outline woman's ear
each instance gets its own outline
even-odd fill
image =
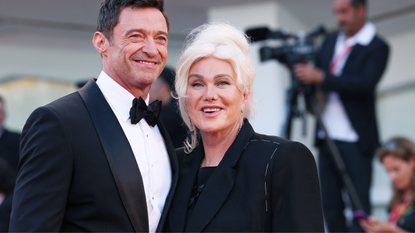
[[[243,112],[245,108],[246,103],[248,99],[251,94],[251,89],[250,87],[246,87],[244,90],[243,95],[242,109],[241,111]]]
[[[99,32],[95,32],[92,42],[97,51],[103,56],[106,55],[107,51],[107,50],[109,43],[107,39],[103,33]]]

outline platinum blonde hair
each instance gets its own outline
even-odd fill
[[[243,93],[245,92],[252,93],[248,96],[243,113],[243,118],[250,118],[253,107],[252,87],[255,74],[254,65],[249,54],[249,38],[239,29],[226,23],[214,22],[210,22],[193,29],[187,37],[185,43],[185,47],[181,55],[176,68],[176,73],[175,88],[179,104],[181,115],[186,125],[191,133],[185,143],[187,153],[190,153],[197,145],[197,131],[188,113],[185,102],[187,97],[188,79],[189,71],[194,63],[204,58],[212,57],[226,61],[230,63],[236,75],[236,87]]]

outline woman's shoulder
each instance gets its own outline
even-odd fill
[[[263,152],[268,153],[266,152],[271,152],[276,156],[280,158],[289,157],[293,159],[297,159],[300,157],[310,157],[310,156],[314,158],[312,154],[308,148],[303,144],[299,142],[293,141],[283,138],[277,136],[267,135],[255,133],[251,139],[248,145],[252,151]]]

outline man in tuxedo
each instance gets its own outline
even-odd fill
[[[21,158],[13,203],[10,227],[11,232],[56,232],[60,231],[75,232],[83,231],[100,232],[155,232],[163,227],[177,180],[177,161],[171,141],[163,124],[157,120],[161,103],[155,102],[149,105],[149,88],[164,68],[167,56],[168,30],[169,26],[167,17],[164,11],[164,0],[105,0],[101,7],[98,19],[98,29],[93,38],[93,45],[101,55],[103,69],[97,80],[92,79],[80,90],[35,110],[27,121],[22,133]]]
[[[305,84],[316,84],[323,96],[320,102],[323,107],[322,114],[322,119],[330,138],[334,140],[336,145],[345,164],[346,170],[350,176],[365,213],[370,213],[369,191],[371,182],[373,153],[379,142],[375,106],[375,89],[385,69],[389,54],[389,46],[376,35],[376,28],[372,23],[366,20],[366,0],[333,0],[333,6],[337,21],[342,31],[329,35],[324,41],[316,62],[316,67],[306,64],[298,64],[294,71],[297,78]],[[344,185],[327,145],[323,140],[326,135],[321,130],[317,129],[317,144],[320,150],[319,163],[319,172],[321,183],[323,209],[328,231],[363,231],[355,219],[348,230],[346,220],[343,213],[345,206],[342,196]]]
[[[12,170],[16,172],[19,159],[19,150],[20,134],[18,133],[12,132],[6,129],[3,124],[6,117],[5,106],[5,104],[3,99],[0,95],[0,158],[3,158],[9,165]]]

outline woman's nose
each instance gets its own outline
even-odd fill
[[[205,101],[211,102],[215,100],[217,100],[218,96],[217,95],[216,89],[215,89],[214,85],[207,85],[205,95]]]

